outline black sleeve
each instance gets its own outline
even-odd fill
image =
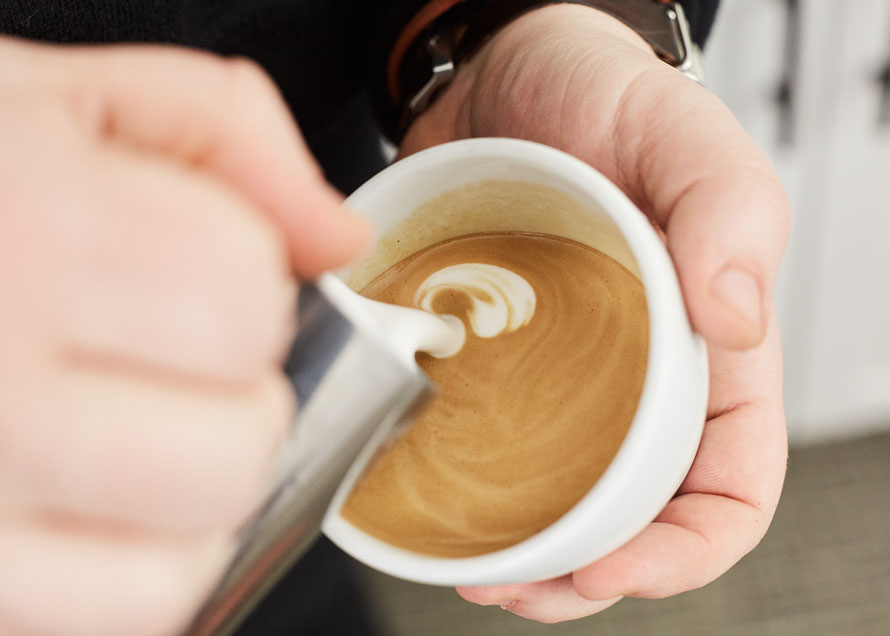
[[[376,26],[371,46],[370,66],[368,75],[369,87],[373,104],[384,129],[391,129],[393,124],[392,106],[386,91],[386,70],[390,52],[398,36],[411,19],[432,0],[392,0],[379,9]],[[703,46],[710,32],[720,0],[680,0],[690,23],[693,40]]]
[[[685,12],[690,23],[691,31],[693,40],[703,47],[711,31],[720,0],[682,0],[681,4]]]

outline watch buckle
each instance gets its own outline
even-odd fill
[[[455,71],[453,34],[450,29],[440,29],[426,36],[424,47],[430,57],[432,69],[431,75],[425,84],[412,98],[407,105],[409,112],[415,115],[424,112],[439,89],[445,86],[452,80]]]

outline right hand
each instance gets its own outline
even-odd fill
[[[295,408],[293,393],[280,367],[294,330],[295,277],[310,277],[352,259],[366,240],[366,226],[339,210],[340,199],[325,183],[271,81],[251,63],[162,47],[47,47],[0,38],[0,635],[168,635],[183,629],[226,565],[237,529],[260,502],[269,482],[276,447],[285,435]]]
[[[788,460],[782,392],[782,357],[771,293],[790,228],[788,202],[769,162],[718,98],[656,57],[648,44],[624,23],[592,7],[562,3],[535,9],[504,27],[457,72],[454,81],[408,132],[400,150],[404,155],[450,139],[493,136],[520,137],[565,150],[603,172],[636,203],[663,236],[676,268],[691,322],[708,343],[710,376],[707,421],[696,459],[674,498],[645,530],[611,554],[568,575],[548,581],[518,585],[461,588],[459,592],[471,602],[499,605],[518,615],[543,622],[571,620],[601,611],[623,597],[663,598],[697,588],[717,578],[760,542],[776,510]]]

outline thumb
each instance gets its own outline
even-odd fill
[[[642,155],[640,180],[644,189],[644,198],[667,237],[667,245],[675,263],[693,326],[712,344],[740,350],[754,346],[763,339],[772,303],[772,292],[789,231],[789,205],[769,160],[746,134],[726,106],[706,90],[667,68],[671,75],[662,100],[658,100],[657,112],[649,118]]]
[[[3,73],[6,80],[10,74],[18,84],[47,91],[70,109],[77,122],[97,137],[178,161],[220,179],[268,216],[286,236],[294,270],[303,277],[314,277],[322,271],[345,264],[357,254],[369,236],[365,223],[342,210],[340,196],[325,182],[273,82],[258,66],[244,59],[226,59],[173,47],[125,46],[85,47],[54,47],[20,43],[0,38],[0,55],[10,69]]]
[[[722,347],[741,349],[752,347],[763,340],[772,306],[773,288],[787,236],[787,203],[774,178],[759,171],[740,167],[724,175],[712,175],[697,182],[678,199],[667,227],[667,244],[677,268],[689,312],[696,329],[710,342]]]

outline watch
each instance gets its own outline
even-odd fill
[[[567,3],[589,6],[613,16],[637,32],[652,48],[658,57],[697,82],[702,82],[701,50],[691,39],[689,24],[680,3],[663,0],[457,0],[454,5],[425,28],[404,51],[389,87],[391,100],[398,111],[394,137],[399,140],[413,121],[428,108],[435,96],[450,83],[459,64],[470,57],[503,26],[529,11],[552,4]]]

